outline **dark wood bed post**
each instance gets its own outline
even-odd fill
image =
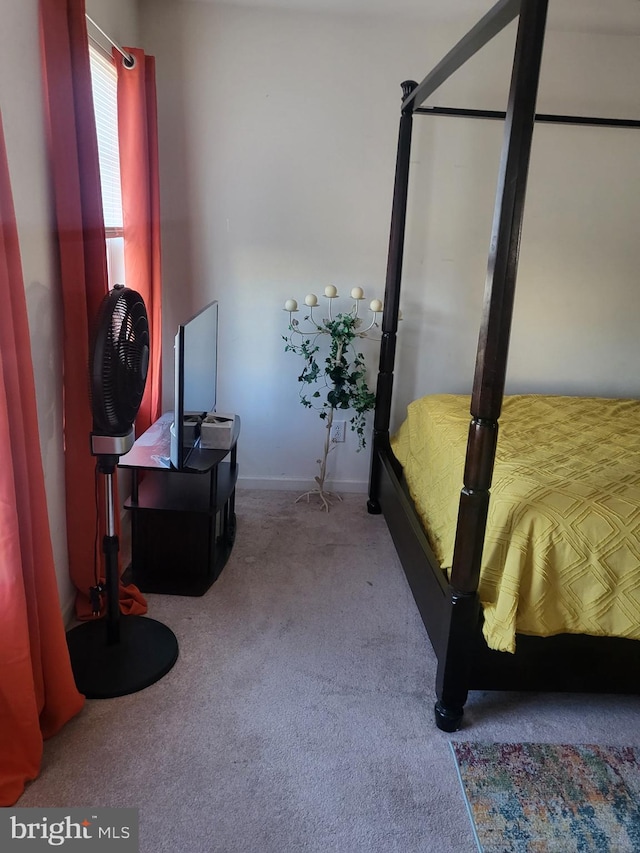
[[[384,300],[384,306],[374,422],[369,488],[368,512],[377,514],[381,512],[379,497],[381,463],[378,450],[389,443],[389,431],[395,357],[407,205],[413,116],[411,105],[402,109],[399,132],[390,232]],[[403,101],[414,91],[418,84],[414,81],[402,82]]]
[[[526,187],[535,115],[535,110],[548,0],[522,0],[496,196],[481,328],[479,338],[471,407],[472,418],[469,431],[463,487],[461,492],[450,587],[451,602],[446,646],[439,654],[435,713],[437,726],[446,731],[456,731],[461,722],[472,664],[470,652],[480,619],[480,606],[477,594],[498,432],[498,424],[503,398]]]

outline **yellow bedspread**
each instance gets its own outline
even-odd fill
[[[505,397],[501,418],[479,591],[483,608],[485,638],[491,648],[514,652],[516,632],[546,636],[565,632],[640,638],[640,401],[526,395]],[[407,484],[442,569],[451,569],[459,499],[470,417],[468,396],[432,395],[410,404],[407,418],[391,442],[394,453],[403,466]]]

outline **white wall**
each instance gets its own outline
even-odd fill
[[[165,278],[165,352],[169,352],[175,325],[212,296],[220,300],[219,409],[239,412],[243,426],[240,447],[241,475],[247,483],[297,486],[311,482],[323,437],[323,422],[298,403],[298,362],[282,348],[287,316],[280,310],[286,298],[321,292],[331,282],[343,292],[358,284],[372,297],[383,292],[402,79],[420,79],[467,29],[415,21],[237,8],[171,0],[143,0],[141,24],[146,48],[157,57]],[[509,379],[509,389],[638,394],[635,370],[639,349],[633,323],[638,262],[637,133],[544,127],[536,131]],[[420,393],[470,388],[485,273],[501,132],[501,125],[416,118],[402,329],[396,378],[396,422],[407,402]],[[640,57],[638,38],[549,33],[539,106],[540,110],[640,117],[637,92]],[[499,109],[505,105],[514,32],[513,25],[440,91],[435,103]],[[365,489],[369,453],[355,454],[355,436],[350,435],[331,457],[338,486]],[[170,365],[166,366],[166,401],[170,403]]]
[[[61,304],[51,236],[51,223],[39,51],[38,0],[0,0],[0,109],[2,113],[21,250],[32,343],[40,436],[54,555],[62,606],[66,616],[72,612],[73,593],[68,576],[65,513],[61,393]],[[124,38],[126,30],[118,23],[127,20],[130,35],[137,37],[134,0],[87,0],[87,11],[117,38]]]

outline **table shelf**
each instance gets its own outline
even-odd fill
[[[139,512],[152,511],[195,512],[209,514],[214,513],[228,501],[236,486],[238,471],[237,465],[232,467],[231,462],[222,462],[205,476],[171,470],[165,471],[147,471],[138,488],[138,497],[136,502],[130,496],[123,505],[128,510],[134,509]]]
[[[237,442],[228,450],[202,450],[198,452],[194,465],[186,470],[177,470],[168,463],[167,452],[172,415],[168,413],[151,426],[135,443],[130,452],[121,458],[119,467],[131,469],[133,490],[123,506],[131,513],[131,579],[142,591],[190,596],[204,594],[218,577],[229,557],[235,540],[236,527],[235,508],[235,489],[238,475]]]

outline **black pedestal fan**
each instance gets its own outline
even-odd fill
[[[178,657],[177,638],[167,626],[145,616],[121,614],[119,606],[118,538],[115,534],[113,476],[119,457],[129,451],[134,441],[133,424],[143,396],[149,360],[149,328],[144,299],[135,291],[118,284],[103,300],[96,321],[91,354],[90,377],[93,430],[91,434],[91,452],[97,459],[97,469],[104,475],[106,498],[106,534],[103,540],[105,585],[92,588],[91,592],[95,614],[100,611],[100,595],[106,594],[106,617],[91,620],[72,629],[66,634],[74,676],[78,690],[88,698],[108,698],[130,694],[153,684],[169,671]]]

